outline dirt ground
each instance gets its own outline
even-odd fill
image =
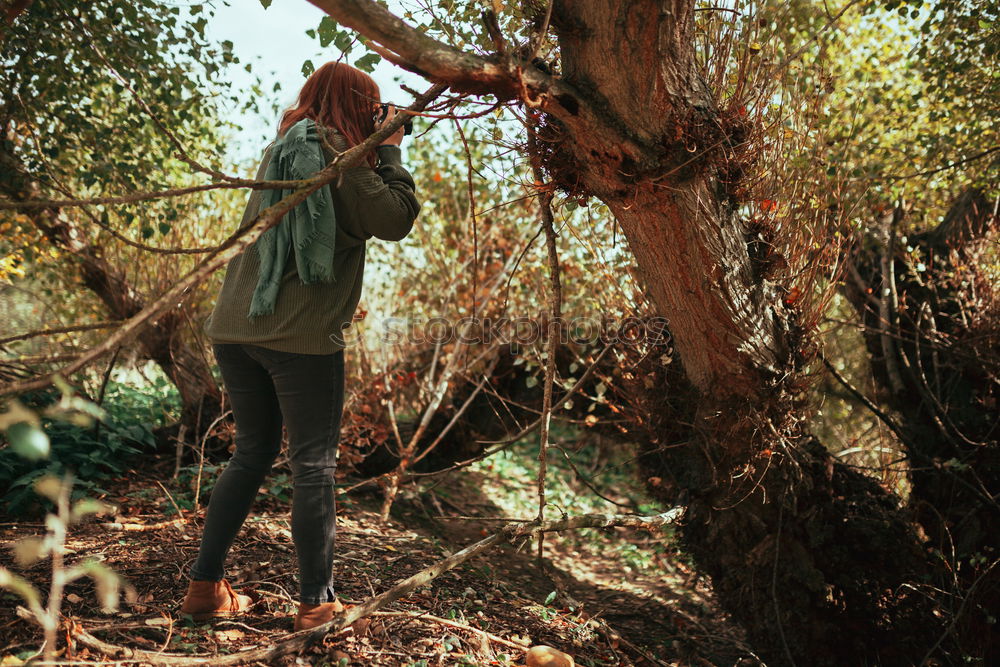
[[[637,548],[634,531],[611,529],[601,550],[559,534],[546,535],[543,562],[538,563],[536,545],[520,550],[505,544],[439,577],[427,587],[391,605],[362,625],[293,656],[282,658],[280,664],[341,665],[522,665],[527,646],[546,644],[572,655],[579,665],[760,665],[713,601],[710,588],[679,560],[655,554],[655,568],[623,568],[620,550]],[[73,527],[68,541],[67,566],[90,556],[101,560],[135,587],[136,602],[123,602],[117,612],[102,612],[89,578],[70,584],[62,611],[93,635],[112,644],[193,657],[215,655],[273,645],[291,630],[295,606],[295,562],[286,503],[266,495],[260,498],[230,554],[227,577],[239,591],[250,594],[258,601],[244,618],[196,624],[176,611],[186,587],[185,574],[197,552],[203,512],[167,515],[163,509],[169,500],[153,478],[137,474],[103,485],[121,513]],[[378,524],[379,494],[358,491],[338,501],[337,566],[338,594],[345,603],[357,604],[490,533],[497,522],[458,520],[455,516],[497,517],[505,514],[484,495],[476,472],[465,471],[430,488],[407,490],[395,505],[388,525]],[[41,631],[15,615],[18,599],[5,592],[0,597],[0,665],[21,664],[16,656],[40,646]],[[20,569],[13,563],[10,547],[22,537],[43,534],[44,524],[2,518],[0,562],[47,591],[50,561]],[[74,642],[60,654],[61,664],[113,662]],[[146,530],[112,529],[101,525],[109,521]],[[507,642],[502,643],[470,628],[482,630]]]

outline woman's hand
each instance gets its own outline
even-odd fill
[[[401,125],[395,133],[381,142],[381,145],[393,145],[398,146],[400,145],[405,133],[405,128]],[[385,118],[378,124],[376,129],[379,129],[392,120],[396,116],[397,111],[394,105],[389,104],[387,107],[387,112]]]

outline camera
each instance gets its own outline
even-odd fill
[[[385,103],[380,104],[376,113],[375,121],[377,127],[387,117],[389,104]],[[408,118],[404,124],[404,136],[409,135],[413,132],[412,118]]]

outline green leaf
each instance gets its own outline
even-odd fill
[[[360,58],[354,63],[357,68],[368,73],[373,72],[375,65],[379,62],[380,58],[377,54],[367,54]]]
[[[110,513],[113,509],[111,506],[98,500],[91,498],[85,498],[76,502],[72,508],[70,518],[70,522],[75,522],[90,514],[103,514]]]
[[[25,422],[20,422],[12,425],[6,430],[6,435],[14,452],[29,460],[39,460],[48,457],[50,452],[50,442],[46,433],[36,426]]]
[[[272,3],[272,0],[260,0],[261,5],[262,5],[265,10],[269,8]]]
[[[344,31],[338,31],[334,39],[334,46],[339,50],[345,54],[350,53],[352,46],[352,41],[349,35]]]
[[[63,480],[51,474],[47,474],[36,479],[33,485],[36,492],[40,495],[46,497],[54,503],[58,502],[59,498],[63,492]]]
[[[321,20],[317,32],[319,38],[321,47],[326,47],[337,37],[337,24],[330,16],[324,16]]]
[[[21,567],[29,567],[46,556],[48,554],[50,545],[49,540],[37,537],[27,537],[15,543],[13,549],[15,562]]]
[[[122,580],[120,576],[104,564],[94,559],[88,559],[76,567],[78,567],[95,581],[98,599],[104,611],[113,611],[118,608],[119,600],[119,593],[121,588]]]
[[[314,63],[310,60],[306,60],[303,64],[301,70],[304,77],[310,76],[315,70]]]
[[[25,579],[11,572],[6,568],[0,566],[0,588],[9,590],[20,596],[28,605],[33,612],[41,610],[40,596],[35,588]]]

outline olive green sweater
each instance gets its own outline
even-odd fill
[[[401,163],[401,150],[398,146],[384,145],[377,148],[378,166],[373,170],[366,163],[346,170],[331,186],[337,224],[334,261],[334,282],[303,285],[298,277],[293,254],[289,258],[273,313],[249,319],[248,314],[251,297],[258,280],[259,258],[252,246],[230,261],[214,310],[205,321],[204,331],[213,343],[248,343],[282,351],[306,354],[329,354],[345,348],[350,341],[344,330],[349,325],[361,296],[366,243],[371,237],[397,242],[408,234],[421,206],[415,196],[413,179]],[[254,189],[250,196],[240,225],[241,229],[254,221],[262,193]],[[339,152],[350,147],[338,132],[327,130],[329,143]],[[256,178],[262,179],[271,155],[269,146],[264,153]],[[335,154],[324,144],[323,149],[328,164]]]

